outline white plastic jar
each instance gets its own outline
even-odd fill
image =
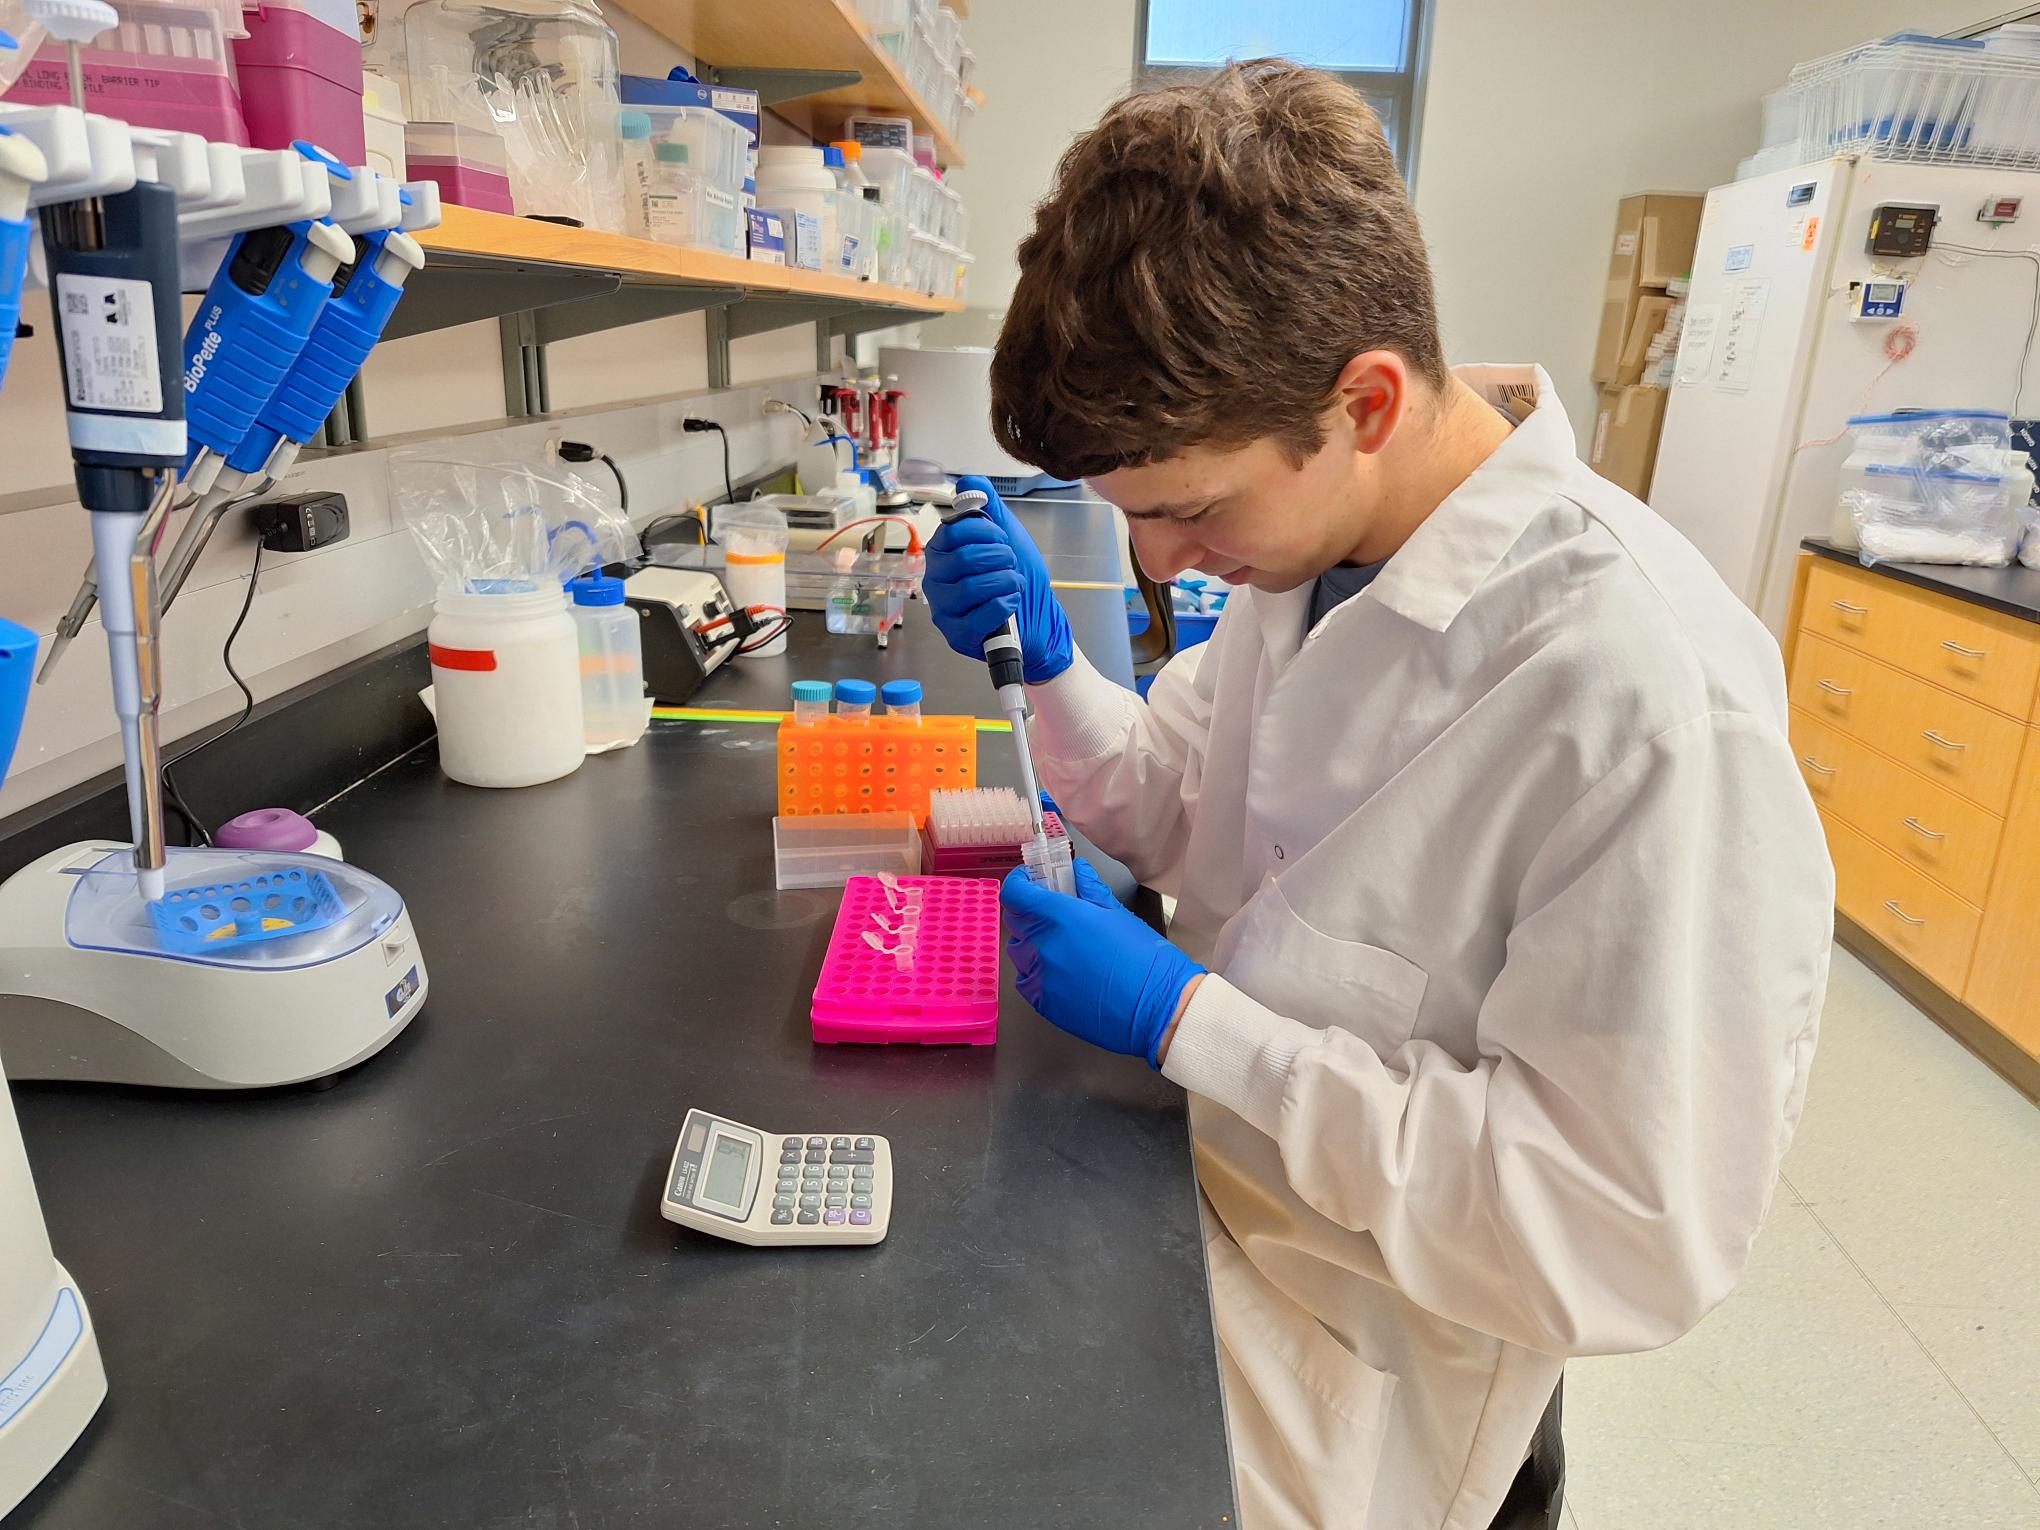
[[[428,634],[441,768],[452,779],[472,786],[498,788],[527,786],[563,777],[578,769],[585,756],[581,678],[576,626],[563,589],[500,589],[438,595]]]
[[[820,224],[820,249],[826,253],[840,250],[840,235],[836,209],[837,180],[825,163],[822,149],[808,146],[766,145],[759,147],[756,177],[757,206],[767,209],[809,213]],[[829,269],[831,263],[824,258],[821,269]]]
[[[740,651],[742,657],[772,657],[784,654],[788,645],[785,624],[787,615],[786,556],[790,533],[784,513],[774,506],[754,501],[725,507],[716,516],[716,537],[725,547],[724,585],[733,604],[740,610],[762,612],[756,619],[763,625],[781,627],[770,640]]]

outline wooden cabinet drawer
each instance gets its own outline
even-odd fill
[[[1973,905],[1984,906],[2004,827],[2001,819],[1956,794],[1922,778],[1855,739],[1795,709],[1791,716],[1791,736],[1803,775],[1818,804]]]
[[[1963,990],[1981,919],[1980,912],[1829,813],[1821,813],[1836,874],[1838,909],[1944,989],[1958,996]]]
[[[1889,578],[1818,559],[1809,572],[1802,616],[1803,630],[1855,649],[1982,704],[2024,720],[2031,715],[2040,668],[2040,629],[2031,623],[1901,584]]]
[[[2040,1058],[2040,739],[2035,739],[2035,754],[2022,766],[1963,1001],[2031,1056]]]
[[[1996,712],[1903,673],[1864,654],[1803,630],[1795,652],[1789,695],[1795,707],[1861,741],[1997,815],[2005,813],[2024,742],[2026,727]]]

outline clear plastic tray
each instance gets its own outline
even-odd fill
[[[842,886],[853,876],[912,875],[920,871],[921,841],[910,812],[876,812],[863,814],[780,816],[773,820],[775,886],[781,890]]]
[[[79,873],[66,910],[66,937],[74,947],[235,969],[290,970],[317,965],[347,955],[381,936],[399,919],[404,905],[393,889],[344,862],[301,854],[185,849],[168,851],[165,904],[155,910],[139,896],[132,851],[121,848]],[[207,940],[206,929],[228,926],[237,912],[259,925],[276,921],[297,884],[315,876],[323,882],[321,921],[297,932],[263,929],[256,938],[236,939],[224,929],[217,939]],[[165,934],[162,919],[176,921],[177,931]],[[235,909],[237,897],[251,903],[248,909]],[[276,909],[264,907],[272,894],[279,899]]]

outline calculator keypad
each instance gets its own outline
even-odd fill
[[[881,1234],[883,1208],[889,1203],[890,1185],[882,1191],[877,1180],[877,1162],[884,1148],[879,1138],[849,1134],[787,1134],[779,1137],[755,1132],[753,1140],[762,1140],[767,1165],[775,1141],[779,1160],[768,1182],[761,1178],[748,1234],[708,1219],[703,1206],[667,1200],[667,1217],[737,1241],[761,1244],[862,1242]],[[676,1167],[691,1133],[697,1156],[702,1149],[699,1113],[692,1113],[675,1156]]]

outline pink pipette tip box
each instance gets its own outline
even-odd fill
[[[1000,983],[999,883],[991,880],[955,877],[902,877],[895,880],[903,902],[908,889],[921,889],[921,905],[912,967],[900,971],[896,956],[877,949],[863,937],[868,930],[890,947],[898,940],[872,920],[875,912],[890,926],[899,926],[903,911],[894,910],[879,879],[860,876],[849,879],[813,996],[812,1033],[816,1043],[992,1044],[996,1041]]]

